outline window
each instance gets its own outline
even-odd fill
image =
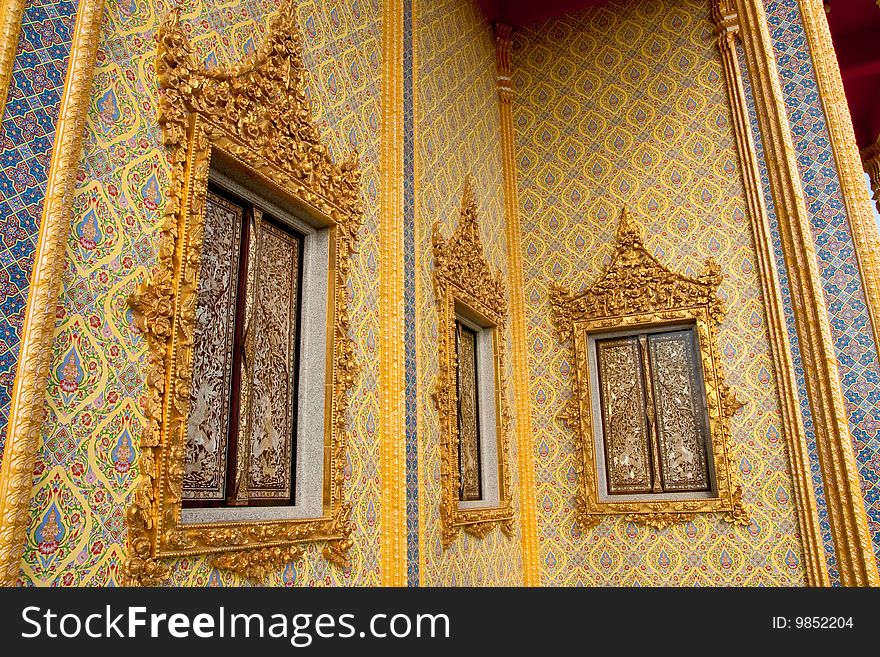
[[[463,501],[474,501],[480,499],[481,493],[480,459],[480,402],[478,392],[479,382],[477,356],[477,333],[460,320],[456,319],[457,381],[458,391],[457,400],[459,443],[458,455],[460,478],[459,499]]]
[[[358,378],[357,356],[351,340],[347,281],[363,215],[361,176],[357,153],[334,159],[310,118],[313,114],[302,85],[304,80],[296,13],[287,2],[273,17],[264,45],[242,65],[204,71],[173,11],[159,28],[156,68],[160,106],[158,118],[171,167],[155,268],[129,299],[133,319],[146,341],[144,424],[139,462],[141,478],[126,517],[129,539],[126,579],[133,585],[155,585],[166,581],[172,569],[166,559],[205,554],[211,566],[231,570],[257,582],[303,554],[308,544],[321,544],[323,557],[342,568],[348,563],[352,526],[344,481],[348,438],[348,394]]]
[[[205,204],[204,235],[197,299],[192,382],[184,464],[183,497],[186,506],[294,505],[295,441],[297,418],[297,383],[301,271],[303,236],[256,205],[234,197],[214,187],[209,187]]]
[[[498,484],[497,429],[498,419],[495,398],[495,381],[497,374],[495,368],[494,327],[483,326],[472,318],[475,314],[461,306],[455,318],[456,380],[456,408],[457,412],[459,485],[458,496],[460,509],[498,504]]]
[[[550,285],[550,303],[558,334],[572,371],[570,400],[560,408],[559,420],[572,434],[578,457],[578,491],[575,497],[578,523],[582,529],[594,528],[606,515],[621,514],[629,521],[661,528],[693,519],[697,513],[721,513],[726,521],[743,526],[750,523],[732,455],[734,416],[741,405],[726,382],[719,360],[719,329],[726,310],[718,291],[723,279],[720,266],[710,259],[699,277],[684,276],[669,269],[647,250],[633,217],[624,209],[618,226],[612,260],[593,284],[572,293],[555,282]]]
[[[204,210],[204,232],[195,316],[190,412],[187,420],[182,493],[182,520],[194,523],[320,517],[324,504],[325,388],[329,231],[256,184],[255,180],[219,156],[211,169]]]
[[[676,328],[660,328],[592,338],[593,371],[599,400],[599,412],[594,422],[602,488],[607,495],[683,493],[707,493],[712,490],[711,447],[708,443],[708,418],[701,366],[697,358],[699,351],[693,326]]]
[[[434,263],[433,279],[437,305],[439,366],[434,398],[439,415],[441,439],[441,490],[440,509],[443,547],[451,545],[461,530],[478,537],[484,537],[496,527],[509,534],[513,531],[514,518],[511,493],[509,417],[504,380],[504,340],[507,309],[504,277],[489,265],[484,254],[472,185],[469,176],[465,181],[459,223],[448,239],[444,239],[437,223],[433,231]]]

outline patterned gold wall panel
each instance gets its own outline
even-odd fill
[[[642,0],[594,8],[517,31],[514,53],[515,117],[527,309],[527,326],[543,585],[803,585],[805,580],[787,454],[783,439],[764,310],[721,66],[708,15],[708,4],[702,0]],[[733,418],[735,453],[752,522],[748,528],[733,527],[713,515],[660,531],[611,518],[585,532],[574,521],[573,506],[577,477],[572,434],[555,419],[568,394],[572,367],[554,332],[547,295],[548,284],[556,279],[573,288],[590,285],[610,259],[615,226],[624,203],[641,218],[647,247],[673,269],[694,277],[708,255],[718,259],[726,278],[720,289],[730,308],[720,334],[723,363],[729,382],[746,406]]]
[[[522,585],[522,561],[519,523],[514,537],[505,537],[498,528],[482,539],[463,533],[444,552],[440,536],[440,454],[438,413],[430,395],[438,375],[437,340],[437,316],[431,277],[433,262],[430,227],[439,220],[444,237],[449,237],[457,224],[465,175],[472,173],[482,237],[490,264],[507,275],[502,163],[500,145],[500,116],[495,77],[495,41],[493,32],[473,0],[423,0],[416,4],[414,43],[415,48],[417,261],[416,266],[419,459],[422,473],[419,492],[420,518],[424,539],[421,544],[422,583],[426,585]],[[513,407],[513,379],[509,356],[506,363],[509,401]],[[513,471],[514,509],[519,508],[518,475]],[[516,464],[516,426],[512,422],[513,451],[510,462]],[[507,352],[511,353],[509,328]]]
[[[156,120],[155,29],[173,3],[123,1],[107,5],[77,188],[47,396],[47,415],[36,467],[29,535],[20,578],[21,584],[94,585],[119,584],[125,539],[124,513],[138,473],[137,458],[143,415],[139,405],[145,345],[134,331],[126,301],[136,282],[146,276],[155,258],[155,238],[169,175]],[[298,10],[313,113],[334,153],[346,153],[356,145],[361,159],[365,216],[348,288],[360,376],[351,394],[350,415],[352,437],[346,471],[354,525],[351,570],[341,571],[328,564],[314,545],[308,547],[304,558],[275,575],[270,583],[280,585],[378,584],[379,508],[377,425],[378,421],[378,246],[381,29],[379,0],[353,2],[301,0]],[[276,4],[271,0],[183,0],[182,13],[187,32],[208,65],[231,63],[257,47]],[[240,578],[214,570],[201,559],[175,561],[172,583],[183,585],[246,584]]]

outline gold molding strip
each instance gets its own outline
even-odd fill
[[[0,121],[2,121],[9,89],[12,83],[12,71],[18,44],[24,11],[25,0],[6,0],[0,12]]]
[[[819,275],[809,216],[804,199],[791,133],[769,34],[767,20],[762,0],[735,0],[742,23],[742,36],[762,134],[771,188],[775,202],[784,257],[789,276],[795,322],[804,366],[806,387],[813,416],[817,447],[825,488],[828,512],[842,584],[846,586],[880,585],[876,562],[873,553],[847,419],[826,306]]]
[[[414,216],[414,237],[416,253],[416,272],[418,271],[418,254],[423,237],[420,225],[421,218],[419,209],[418,194],[421,166],[419,148],[419,100],[418,96],[419,62],[417,41],[420,5],[418,0],[411,0],[412,50],[412,69],[413,91],[412,96],[413,110],[413,122],[412,126],[414,150],[413,154]],[[425,506],[424,481],[425,483],[424,459],[419,445],[417,462],[418,488],[418,534],[419,586],[426,586],[427,551],[423,548],[426,544],[426,523],[428,518]],[[416,403],[416,420],[417,434],[420,427],[424,426],[424,415],[422,403]],[[415,288],[415,308],[420,308],[423,297],[416,273]]]
[[[384,0],[383,5],[383,29],[381,160],[380,276],[381,331],[380,346],[380,413],[379,432],[381,495],[380,512],[381,541],[380,550],[380,582],[386,586],[406,586],[406,484],[405,461],[405,384],[403,242],[403,148],[404,142],[403,127],[403,47],[404,13],[403,0]]]
[[[521,228],[518,212],[518,201],[514,144],[515,138],[512,110],[511,58],[512,42],[512,28],[498,23],[495,27],[498,85],[501,121],[501,142],[503,165],[506,230],[512,342],[512,358],[514,377],[517,454],[520,492],[521,538],[522,542],[523,582],[525,586],[540,586],[540,573],[538,556],[534,451],[526,347],[525,301],[521,241]]]
[[[805,557],[806,580],[810,586],[830,586],[830,582],[819,523],[815,493],[811,480],[808,449],[800,411],[790,343],[786,329],[778,275],[772,257],[772,247],[768,215],[760,185],[760,178],[756,152],[748,117],[744,86],[736,49],[736,39],[739,32],[739,19],[732,0],[712,0],[712,18],[715,23],[731,109],[736,143],[742,170],[743,184],[753,236],[765,307],[773,361],[779,388],[779,397],[782,431],[788,450],[794,486],[794,492]]]
[[[871,207],[871,200],[864,178],[864,170],[856,141],[851,118],[839,68],[823,6],[822,0],[798,0],[807,42],[814,67],[819,94],[825,114],[829,136],[851,232],[876,349],[880,350],[880,238]]]
[[[65,258],[65,241],[68,235],[76,177],[82,149],[82,138],[92,87],[92,79],[104,5],[103,0],[82,0],[79,6],[69,59],[70,63],[61,102],[46,190],[45,199],[24,321],[18,366],[13,390],[0,485],[0,584],[11,586],[15,584],[26,539],[34,463],[40,442],[40,429],[45,415],[44,404],[56,317],[55,310],[61,286],[61,275]]]

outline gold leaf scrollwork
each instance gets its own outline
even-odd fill
[[[740,526],[750,523],[743,501],[741,485],[737,482],[731,428],[732,417],[742,405],[725,382],[718,360],[718,327],[726,314],[724,304],[717,291],[723,279],[719,265],[712,259],[707,260],[703,275],[693,278],[671,272],[645,249],[639,229],[628,210],[624,207],[616,235],[616,246],[612,261],[594,284],[584,291],[574,294],[555,282],[550,285],[549,298],[559,340],[567,345],[576,364],[571,398],[558,415],[559,421],[576,435],[578,490],[575,498],[577,519],[583,529],[594,527],[608,514],[624,514],[628,520],[659,528],[692,519],[696,513],[721,513],[726,521]],[[715,464],[715,495],[709,498],[651,500],[648,495],[638,501],[609,501],[600,498],[595,454],[587,336],[598,331],[620,330],[683,323],[694,323],[699,339],[699,360],[702,366],[709,420],[709,433]]]
[[[163,558],[209,553],[211,563],[257,580],[303,553],[300,543],[311,541],[325,541],[325,557],[343,567],[351,544],[350,506],[344,500],[347,395],[358,374],[354,347],[349,337],[348,295],[344,293],[355,243],[363,219],[358,154],[334,163],[314,124],[305,88],[301,46],[293,0],[284,0],[271,22],[266,40],[257,51],[232,68],[203,69],[179,24],[179,9],[171,10],[159,29],[156,68],[160,90],[158,119],[170,157],[171,174],[159,236],[156,263],[149,279],[129,299],[137,327],[145,337],[148,348],[143,406],[147,422],[141,436],[140,479],[128,512],[128,558],[124,569],[127,583],[137,585],[160,585],[171,573]],[[326,438],[329,509],[322,518],[245,523],[181,524],[181,495],[185,433],[189,408],[196,301],[205,201],[210,161],[215,157],[228,162],[327,225],[332,235],[328,320],[332,333],[332,365],[328,375],[329,434]]]
[[[625,516],[628,521],[638,524],[643,524],[661,530],[675,524],[684,523],[694,519],[695,515],[691,513],[653,513],[637,514],[636,513]]]
[[[512,487],[509,461],[510,447],[510,423],[503,363],[507,306],[505,286],[501,273],[494,272],[485,257],[478,224],[477,209],[470,176],[465,181],[458,226],[449,239],[443,239],[438,224],[434,224],[433,237],[434,270],[433,277],[439,320],[438,351],[440,366],[433,398],[437,407],[441,426],[441,504],[442,542],[445,548],[453,542],[461,529],[472,535],[483,538],[496,526],[509,535],[513,532],[514,516],[512,504]],[[494,328],[495,334],[497,385],[499,403],[496,435],[499,446],[500,491],[498,507],[459,508],[459,491],[457,402],[455,333],[456,303],[463,304],[486,319]]]
[[[277,572],[287,563],[294,560],[302,555],[303,549],[298,545],[286,545],[261,548],[238,551],[229,551],[210,556],[209,562],[213,567],[234,572],[257,584],[265,584],[272,572]]]

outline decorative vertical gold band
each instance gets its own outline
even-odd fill
[[[15,585],[25,542],[34,463],[40,440],[40,430],[44,415],[44,399],[50,361],[57,303],[65,255],[64,246],[68,234],[76,175],[81,153],[83,135],[103,12],[104,0],[81,0],[74,30],[67,76],[61,102],[46,190],[44,205],[24,321],[17,373],[14,384],[0,484],[0,583],[7,586]]]
[[[381,176],[382,198],[380,224],[380,286],[381,328],[380,351],[380,452],[381,512],[380,579],[384,586],[404,586],[406,582],[406,524],[404,323],[403,232],[403,119],[403,41],[404,15],[403,0],[383,0],[383,55],[381,153]]]
[[[842,583],[846,586],[880,585],[865,513],[830,329],[827,310],[820,280],[808,213],[804,199],[787,115],[767,25],[767,19],[762,0],[735,0],[742,23],[742,36],[765,150],[771,189],[776,206],[784,258],[789,275],[795,322],[804,365],[806,386],[813,417],[818,453],[824,481],[829,519]]]
[[[778,383],[783,434],[789,453],[799,525],[801,529],[807,583],[811,586],[829,586],[830,582],[819,523],[815,493],[811,481],[808,449],[799,408],[794,368],[788,334],[786,330],[778,275],[772,259],[772,246],[768,216],[760,184],[760,178],[755,147],[749,123],[742,76],[736,52],[736,40],[739,30],[739,19],[732,0],[712,0],[712,15],[717,27],[718,40],[730,102],[737,148],[741,165],[746,200],[751,223],[767,318],[774,367]]]
[[[25,0],[6,0],[0,11],[0,121],[2,121],[9,89],[12,83],[12,72],[24,11]]]
[[[880,350],[880,263],[880,239],[871,208],[871,201],[864,179],[864,171],[857,145],[839,68],[823,6],[822,0],[799,0],[805,33],[811,54],[836,166],[852,235],[876,347]]]
[[[423,239],[418,199],[420,174],[419,139],[419,110],[418,93],[419,71],[418,43],[419,15],[420,6],[418,0],[411,0],[412,24],[412,36],[413,122],[412,126],[414,150],[413,157],[414,199],[414,237],[416,252],[416,268],[418,272],[418,252]],[[426,555],[426,524],[428,516],[425,507],[426,499],[423,493],[425,489],[424,456],[419,446],[418,457],[418,484],[420,489],[418,497],[419,549],[419,586],[425,586],[427,562]],[[415,308],[421,308],[422,298],[417,274],[415,284]],[[417,403],[416,422],[417,429],[423,426],[423,409],[421,403]]]
[[[520,506],[522,541],[523,581],[525,586],[540,586],[540,575],[538,558],[534,451],[530,411],[530,393],[528,383],[528,365],[526,351],[524,284],[521,245],[521,230],[518,213],[518,202],[514,145],[514,126],[512,112],[512,98],[510,57],[512,45],[512,31],[509,25],[498,24],[496,28],[496,42],[503,164],[507,254],[508,260],[515,401],[517,453],[520,488]]]

